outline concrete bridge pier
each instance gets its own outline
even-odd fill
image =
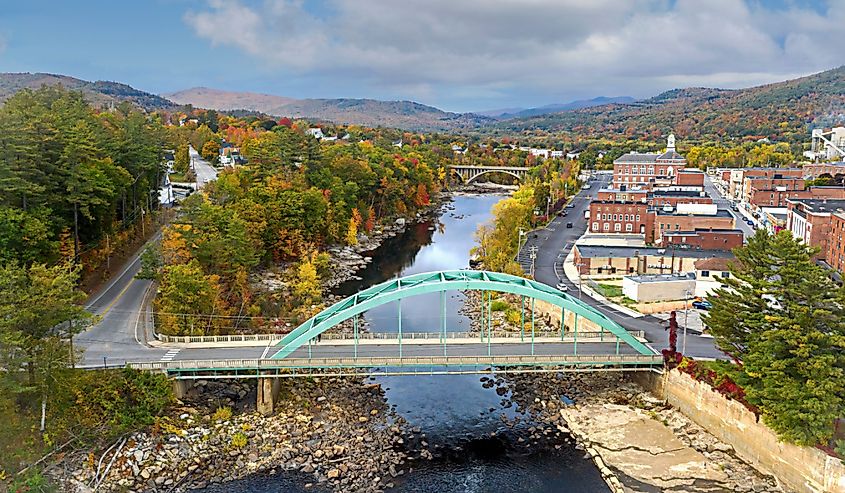
[[[185,380],[175,379],[172,382],[172,390],[174,395],[176,399],[182,400],[186,397],[188,389],[190,388],[189,381]]]
[[[259,413],[266,416],[273,414],[275,401],[278,397],[280,388],[280,378],[258,378],[257,395],[257,405],[256,407]]]

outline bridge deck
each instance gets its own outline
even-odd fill
[[[610,369],[614,367],[635,368],[649,368],[663,364],[662,356],[656,355],[628,354],[528,354],[517,355],[511,354],[466,354],[450,356],[422,354],[418,351],[399,357],[385,353],[396,349],[391,347],[375,354],[356,357],[348,355],[331,356],[331,349],[323,352],[319,357],[304,357],[296,356],[279,359],[266,359],[189,360],[143,363],[130,363],[131,367],[144,370],[162,371],[177,378],[229,378],[288,377],[315,371],[336,370],[358,373],[366,369],[378,368],[377,373],[395,374],[418,373],[482,373],[494,368],[506,369],[510,371],[557,371],[561,369]],[[418,350],[420,346],[412,348]]]

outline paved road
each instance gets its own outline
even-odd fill
[[[148,314],[141,311],[144,306],[144,298],[150,294],[151,281],[134,279],[140,268],[140,254],[145,247],[141,247],[123,268],[123,270],[102,289],[91,297],[86,306],[89,311],[100,318],[98,322],[73,340],[77,348],[85,349],[81,365],[121,365],[129,361],[157,361],[167,353],[166,349],[148,347],[146,342],[153,337],[144,330],[149,326],[144,322]],[[197,176],[197,181],[200,188],[210,181],[215,180],[218,172],[191,147],[189,151]],[[149,242],[159,241],[160,234],[156,234]]]
[[[209,162],[203,159],[200,155],[193,147],[189,147],[189,151],[192,163],[196,176],[196,181],[198,188],[202,188],[207,182],[215,180],[218,172]]]
[[[113,279],[101,290],[93,295],[86,305],[86,309],[100,318],[99,322],[74,338],[74,342],[78,348],[84,348],[82,365],[103,364],[103,357],[107,365],[120,364],[140,358],[153,358],[163,356],[165,351],[151,348],[144,344],[148,337],[144,330],[144,314],[141,310],[144,298],[151,286],[151,281],[134,278],[140,269],[140,261],[139,256],[143,246]],[[161,234],[156,234],[151,241],[157,241]]]
[[[728,210],[735,220],[737,228],[743,231],[744,237],[752,236],[755,234],[755,230],[745,222],[745,218],[738,212],[731,209],[731,202],[722,195],[711,179],[710,176],[705,174],[705,191],[713,200],[719,209],[724,209]]]
[[[584,211],[588,210],[590,201],[597,196],[598,190],[608,185],[611,180],[611,174],[598,174],[596,179],[592,181],[590,189],[581,191],[573,201],[574,207],[568,210],[567,216],[555,218],[547,230],[539,232],[536,239],[530,238],[538,247],[535,269],[535,279],[553,287],[562,281],[568,288],[570,294],[578,296],[578,286],[570,282],[563,273],[562,264],[575,242],[586,230],[588,221],[584,217]],[[642,330],[653,349],[659,350],[668,347],[668,333],[665,322],[651,316],[633,317],[595,300],[584,294],[582,300],[605,314],[610,318],[629,330]],[[708,358],[722,358],[726,357],[715,346],[712,338],[687,334],[687,354],[695,357]],[[566,228],[566,222],[572,222],[573,228]],[[682,341],[679,335],[679,347]]]

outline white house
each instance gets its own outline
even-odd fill
[[[318,139],[323,139],[324,135],[321,129],[317,127],[315,128],[311,128],[307,129],[306,133]]]

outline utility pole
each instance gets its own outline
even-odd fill
[[[530,273],[530,277],[534,279],[535,271],[535,262],[537,255],[537,246],[533,245],[532,244],[530,251],[531,266]]]
[[[688,325],[688,316],[689,298],[691,293],[688,289],[685,293],[685,304],[684,308],[685,316],[685,321],[683,333],[682,354],[686,354],[687,329]]]

